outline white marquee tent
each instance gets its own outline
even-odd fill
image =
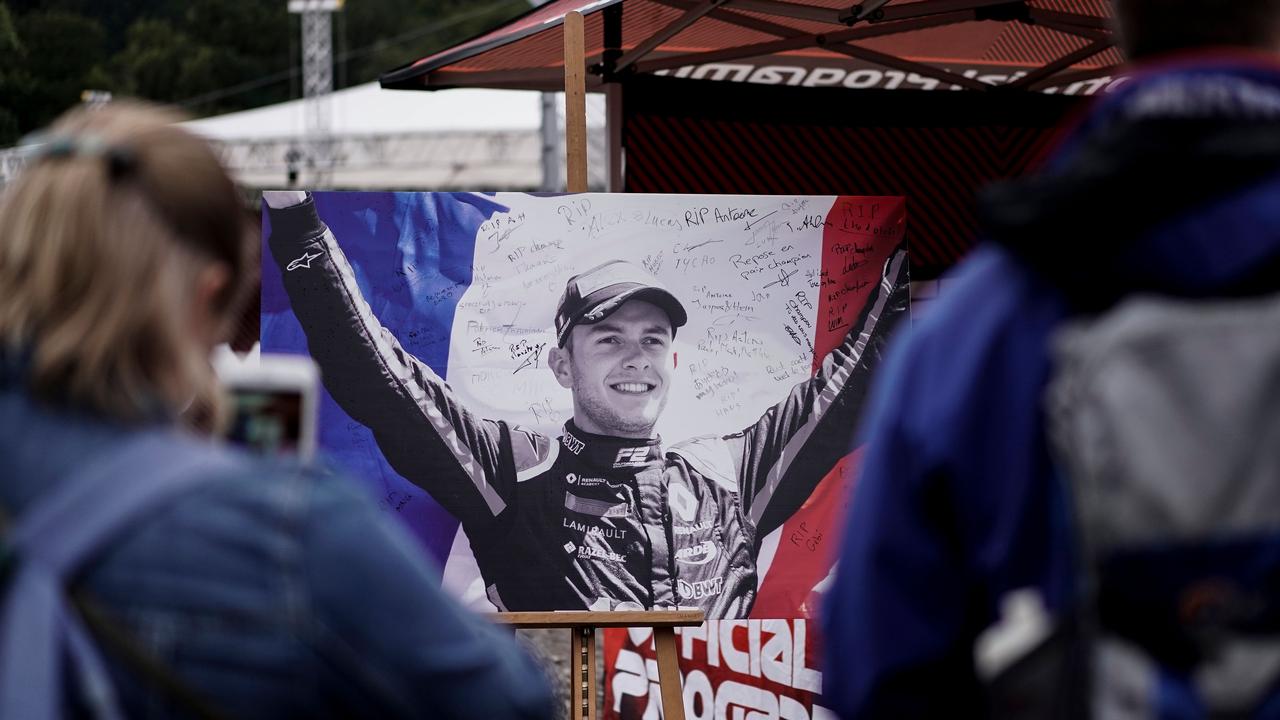
[[[291,166],[297,173],[294,186],[349,189],[534,190],[542,185],[540,94],[528,91],[461,89],[429,93],[382,90],[374,82],[331,93],[328,99],[330,119],[329,140],[318,145],[307,141],[305,102],[301,100],[188,122],[185,126],[213,140],[241,184],[258,188],[287,186]],[[603,97],[591,96],[588,101],[590,186],[603,189],[606,180]],[[562,107],[562,96],[557,96],[557,107]]]
[[[306,104],[300,100],[187,122],[185,126],[213,142],[240,184],[253,188],[309,188],[439,190],[538,190],[542,185],[541,95],[534,91],[459,89],[427,93],[383,90],[374,82],[337,91],[328,96],[330,123],[327,139],[316,144],[306,133]],[[588,95],[589,186],[593,189],[605,189],[607,178],[603,96]],[[18,149],[0,151],[0,188],[22,167],[23,155]],[[560,179],[563,188],[563,153],[560,149]],[[563,95],[556,95],[557,108],[563,109]],[[563,117],[556,136],[563,139]]]

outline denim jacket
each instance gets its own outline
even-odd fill
[[[256,460],[170,504],[138,526],[90,565],[76,582],[128,630],[136,641],[225,714],[241,718],[365,717],[540,718],[551,716],[551,696],[541,673],[509,635],[461,609],[440,591],[438,574],[408,535],[354,485],[335,475],[291,464]],[[135,430],[69,409],[37,403],[24,391],[19,364],[0,355],[0,506],[16,517],[45,491]],[[129,717],[168,717],[179,713],[163,701],[150,685],[104,650]]]

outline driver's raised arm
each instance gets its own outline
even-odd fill
[[[814,377],[793,387],[786,399],[766,411],[752,426],[729,438],[731,454],[736,461],[742,504],[760,539],[778,527],[798,509],[839,459],[849,452],[870,385],[871,376],[897,323],[908,316],[909,284],[906,250],[904,245],[893,252],[883,267],[881,280],[842,342],[824,357]]]
[[[371,429],[386,458],[397,472],[426,491],[466,525],[493,519],[506,508],[515,479],[514,463],[501,461],[503,436],[515,437],[516,443],[534,444],[546,440],[520,431],[509,435],[501,423],[477,418],[462,405],[444,382],[430,367],[404,349],[392,333],[382,326],[361,294],[351,267],[331,232],[318,216],[313,200],[302,192],[265,192],[264,199],[270,209],[272,231],[268,244],[281,272],[293,310],[305,332],[311,354],[319,364],[326,389],[350,416]],[[540,448],[516,448],[515,456],[534,455]]]

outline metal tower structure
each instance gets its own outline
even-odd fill
[[[543,92],[540,99],[541,115],[541,153],[542,181],[538,189],[544,192],[562,192],[564,188],[560,171],[563,162],[560,136],[562,132],[560,128],[559,115],[556,104],[556,94],[552,92]],[[549,0],[529,0],[530,5],[536,7],[544,4]]]
[[[293,152],[290,165],[300,161],[308,171],[308,183],[317,186],[328,182],[332,169],[337,160],[331,135],[331,109],[330,96],[333,90],[332,13],[342,9],[345,0],[288,0],[288,12],[301,15],[303,94],[305,102],[305,137],[299,152]],[[292,185],[296,173],[291,171],[289,180]]]

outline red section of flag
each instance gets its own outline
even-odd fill
[[[819,292],[814,339],[815,351],[814,370],[825,355],[842,342],[850,327],[857,319],[881,278],[884,263],[902,240],[906,227],[905,197],[887,197],[839,196],[826,214],[823,223],[822,283]]]
[[[842,459],[822,481],[802,507],[784,524],[773,558],[750,614],[751,618],[817,618],[821,610],[822,585],[835,565],[834,553],[839,546],[839,539],[861,454],[860,449]]]
[[[811,225],[820,221],[823,228],[823,253],[813,339],[815,348],[814,371],[827,353],[841,344],[871,298],[881,278],[884,263],[904,237],[906,218],[904,197],[839,196],[823,216],[802,214],[798,222]],[[783,526],[777,547],[750,615],[754,618],[818,617],[821,596],[815,591],[830,573],[834,563],[833,548],[838,547],[838,536],[857,465],[857,452],[847,456],[828,473],[801,508]]]

